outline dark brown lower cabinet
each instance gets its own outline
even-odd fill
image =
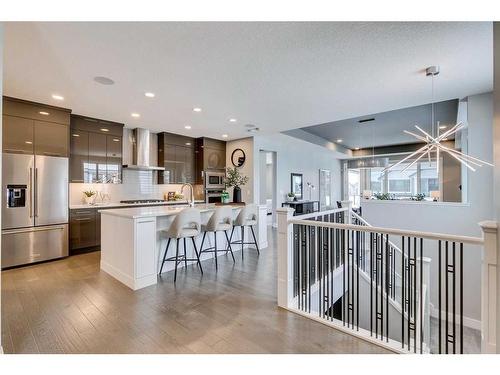
[[[100,215],[96,209],[88,208],[90,209],[78,209],[70,210],[70,231],[69,235],[70,239],[70,250],[73,254],[85,249],[91,249],[100,246]]]

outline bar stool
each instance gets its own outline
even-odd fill
[[[201,222],[201,215],[199,210],[195,208],[185,208],[177,214],[169,228],[161,231],[167,235],[168,239],[159,274],[161,276],[162,271],[165,261],[174,261],[175,265],[174,282],[176,282],[177,270],[178,264],[184,261],[185,267],[187,267],[187,261],[196,261],[203,275],[203,272],[198,251],[197,250],[195,240],[194,238],[200,234]],[[191,238],[196,256],[196,258],[187,258],[186,253],[186,238]],[[166,258],[171,239],[176,240],[176,253],[174,257]],[[184,255],[179,255],[179,242],[182,238],[184,241]]]
[[[232,228],[232,207],[219,207],[215,209],[215,210],[206,225],[202,225],[203,236],[201,245],[200,250],[200,257],[202,253],[215,253],[215,262],[216,270],[218,269],[218,265],[217,254],[218,251],[225,251],[227,254],[227,250],[217,248],[217,231],[223,231],[225,235],[228,245],[229,250],[233,259],[233,262],[235,262],[234,254],[230,245],[230,240],[227,231]],[[214,232],[214,246],[203,250],[203,246],[207,232]]]
[[[257,204],[248,204],[241,209],[234,222],[231,234],[229,244],[241,244],[242,257],[243,259],[243,249],[245,244],[255,245],[258,255],[260,255],[260,253],[258,245],[254,231],[253,226],[257,224]],[[249,226],[254,240],[254,242],[244,242],[244,230],[245,226]],[[232,241],[232,239],[235,227],[241,227],[241,240]]]

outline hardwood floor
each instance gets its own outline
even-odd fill
[[[2,272],[2,345],[6,353],[388,353],[384,349],[277,307],[276,300],[276,252],[274,231],[270,231],[270,247],[261,251],[259,258],[254,250],[245,250],[244,259],[237,252],[234,266],[230,256],[222,257],[216,274],[213,261],[203,261],[204,275],[194,266],[179,271],[176,285],[173,284],[173,272],[165,274],[157,285],[134,292],[99,269],[99,252],[80,255],[57,261]]]

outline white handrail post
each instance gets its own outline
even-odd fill
[[[500,337],[497,332],[497,328],[500,328],[499,313],[500,312],[497,308],[497,253],[498,229],[497,222],[493,221],[484,221],[479,223],[483,233],[484,242],[482,260],[482,264],[481,295],[482,299],[481,314],[481,353],[497,353],[500,348],[498,341]]]
[[[341,201],[342,208],[347,208],[345,220],[346,225],[347,224],[352,224],[352,202],[349,200],[345,200]]]
[[[289,306],[289,302],[293,297],[293,285],[292,262],[293,240],[292,235],[293,225],[289,224],[289,220],[293,217],[294,209],[287,207],[276,209],[278,228],[278,236],[277,240],[278,250],[278,260],[277,265],[278,269],[277,292],[279,306],[285,308]]]

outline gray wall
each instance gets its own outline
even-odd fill
[[[449,203],[391,202],[362,201],[363,215],[371,225],[412,230],[474,236],[482,236],[478,222],[494,218],[493,197],[493,168],[484,166],[468,174],[468,194],[469,202],[465,204],[455,203]],[[468,109],[469,138],[468,143],[470,154],[486,161],[491,161],[493,157],[493,144],[489,141],[492,137],[493,108],[492,93],[469,96]],[[464,316],[476,321],[480,321],[480,304],[481,248],[466,246],[464,253],[464,263],[467,271],[464,283]],[[433,260],[431,268],[436,281],[437,261]],[[438,301],[435,294],[432,299],[433,305]],[[433,255],[427,252],[428,257]]]
[[[494,174],[495,208],[495,218],[498,222],[500,218],[500,22],[494,22],[494,105],[494,130],[493,135],[495,170]],[[497,339],[497,353],[500,353],[500,298],[498,298],[498,291],[500,291],[500,267],[497,267]],[[500,259],[500,241],[498,241],[497,255],[497,259]]]

